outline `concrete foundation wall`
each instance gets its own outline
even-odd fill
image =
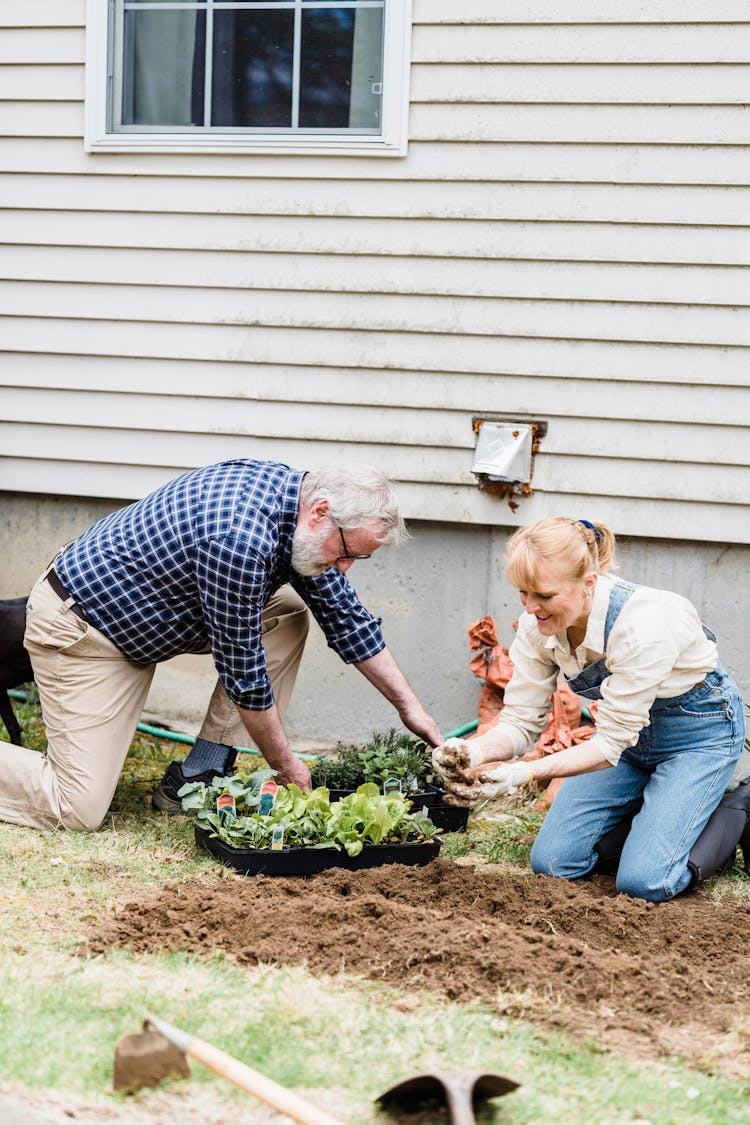
[[[468,527],[464,525],[411,522],[412,540],[396,550],[379,552],[371,561],[356,563],[349,575],[365,605],[382,618],[386,641],[423,702],[444,731],[475,718],[480,683],[468,670],[467,624],[488,613],[494,615],[502,644],[509,644],[513,635],[512,624],[521,610],[518,595],[502,577],[502,554],[511,528]],[[736,676],[746,697],[750,699],[750,657],[745,624],[750,617],[750,547],[697,542],[621,539],[618,552],[619,572],[631,580],[678,591],[690,599],[719,636],[722,661]],[[399,725],[395,712],[362,677],[327,648],[319,630],[313,626],[286,727],[297,744],[362,740],[374,730]],[[59,546],[123,502],[4,493],[0,507],[1,597],[27,594],[35,579]],[[195,734],[215,678],[210,657],[186,656],[159,666],[144,717]]]

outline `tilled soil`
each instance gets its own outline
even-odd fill
[[[117,944],[137,951],[222,949],[242,963],[303,963],[317,975],[345,972],[408,987],[437,991],[456,1001],[483,1000],[546,1029],[558,1029],[636,1057],[675,1054],[715,1066],[734,1076],[750,1076],[750,906],[715,902],[697,893],[658,905],[616,894],[612,880],[602,878],[574,883],[532,876],[505,876],[439,860],[422,869],[393,866],[355,872],[332,870],[313,877],[254,877],[172,884],[137,902],[129,903],[101,925],[87,944],[92,954]]]

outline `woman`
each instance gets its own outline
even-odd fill
[[[532,782],[567,777],[544,821],[530,856],[534,872],[573,879],[587,875],[596,867],[600,850],[624,840],[616,874],[618,891],[657,902],[670,899],[719,866],[713,852],[723,851],[722,863],[731,857],[750,813],[750,782],[739,786],[728,825],[706,827],[733,775],[744,741],[743,705],[735,683],[719,662],[715,635],[703,626],[694,607],[678,594],[635,585],[612,575],[616,539],[606,524],[555,516],[519,530],[510,539],[507,550],[508,578],[519,590],[524,609],[510,653],[515,670],[505,693],[505,706],[495,727],[469,743],[448,742],[435,751],[435,761],[456,801],[470,801]],[[544,725],[549,702],[560,674],[583,698],[599,700],[595,733],[589,741],[532,762],[516,761],[487,770],[487,763],[515,760],[532,748]]]

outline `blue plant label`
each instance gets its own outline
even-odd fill
[[[402,793],[402,784],[400,779],[393,777],[385,780],[383,784],[383,794],[386,795],[393,792]]]
[[[284,830],[281,825],[277,825],[273,828],[271,842],[271,850],[282,850],[284,841]]]
[[[260,815],[265,816],[269,815],[273,809],[279,786],[272,780],[268,780],[261,785],[260,794],[260,801],[258,811]]]

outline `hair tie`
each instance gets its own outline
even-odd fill
[[[578,519],[576,523],[581,524],[593,532],[597,543],[601,541],[602,537],[599,531],[593,523],[585,519]]]

